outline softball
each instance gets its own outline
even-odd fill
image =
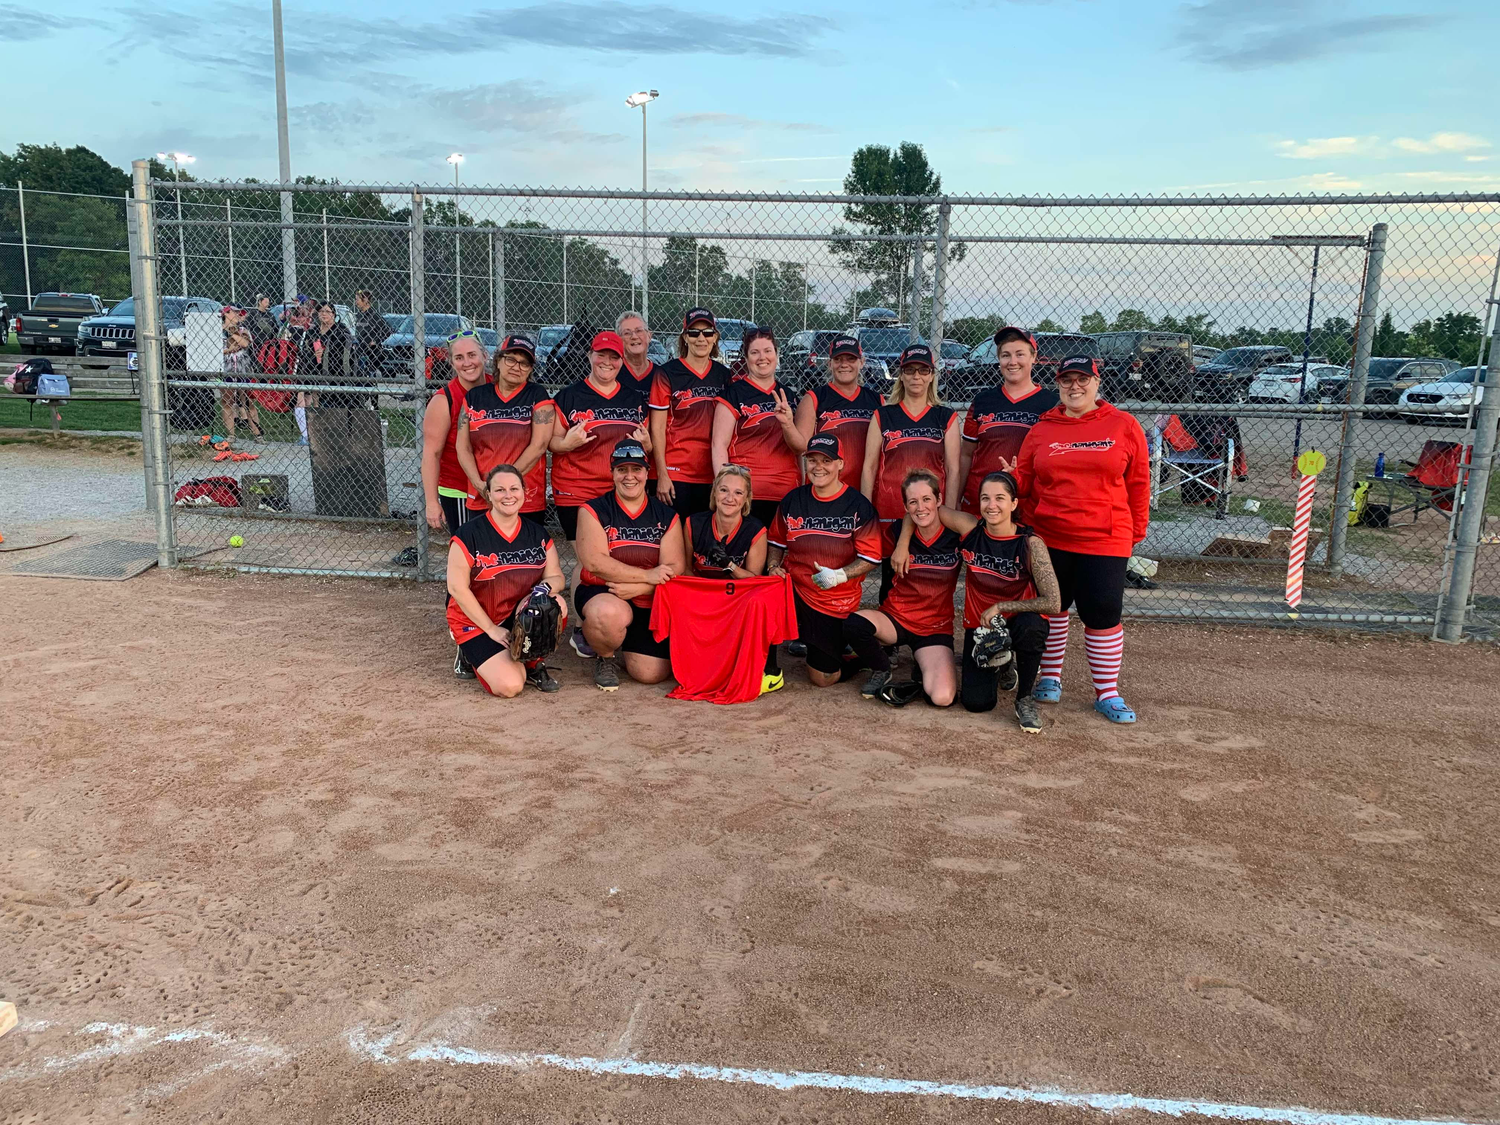
[[[229,544],[232,547],[238,548],[244,546],[244,538],[240,535],[237,534],[230,537]]]

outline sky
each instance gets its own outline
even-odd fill
[[[649,186],[661,189],[839,191],[852,151],[864,143],[921,142],[947,191],[978,194],[1116,194],[1490,191],[1500,189],[1500,115],[1493,61],[1500,6],[1459,0],[1206,0],[1200,3],[1091,0],[932,0],[926,5],[839,1],[806,12],[753,0],[734,2],[576,0],[494,7],[493,0],[435,6],[380,0],[288,0],[284,3],[293,172],[352,183],[451,183],[448,153],[462,151],[464,183],[630,188],[641,184],[641,115],[623,102],[632,90],[659,89],[649,111]],[[0,150],[24,143],[84,144],[118,164],[168,148],[193,154],[199,179],[277,178],[270,2],[205,4],[32,0],[0,4],[10,90],[46,91],[0,116]]]

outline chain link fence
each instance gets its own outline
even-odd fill
[[[300,185],[286,193],[262,186],[162,182],[145,187],[156,293],[197,298],[162,326],[171,533],[177,555],[197,565],[306,573],[435,578],[422,513],[420,430],[426,397],[448,377],[441,356],[447,333],[473,325],[492,347],[506,331],[532,332],[541,344],[535,377],[554,389],[586,373],[586,360],[568,346],[637,308],[670,350],[685,309],[707,304],[723,319],[771,326],[782,342],[782,379],[802,392],[821,382],[829,335],[854,326],[867,354],[866,381],[888,390],[900,349],[919,337],[941,351],[943,397],[956,407],[1001,378],[991,338],[999,326],[1018,323],[1039,334],[1038,380],[1066,354],[1092,353],[1106,370],[1105,395],[1138,418],[1152,442],[1152,532],[1138,551],[1155,575],[1127,595],[1131,614],[1198,619],[1289,621],[1284,594],[1297,453],[1314,448],[1329,458],[1318,484],[1302,618],[1434,629],[1460,559],[1478,558],[1461,589],[1471,630],[1500,628],[1500,522],[1494,489],[1482,500],[1468,557],[1458,531],[1478,417],[1475,370],[1490,336],[1500,227],[1500,196],[1110,199],[895,198],[666,192],[631,192]],[[218,303],[249,305],[267,293],[272,319],[251,313],[249,360],[224,361]],[[307,326],[284,303],[303,293],[336,303],[339,328]],[[235,504],[193,481],[233,477]],[[732,358],[740,325],[725,323],[724,345]]]

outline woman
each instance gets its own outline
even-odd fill
[[[980,518],[945,506],[935,513],[944,528],[960,537],[958,553],[966,568],[964,611],[965,640],[962,663],[961,699],[966,711],[987,712],[995,707],[998,690],[1016,690],[1015,713],[1022,731],[1039,734],[1042,727],[1033,692],[1048,632],[1044,614],[1057,612],[1060,598],[1046,545],[1026,527],[1014,522],[1018,506],[1016,481],[1006,472],[994,472],[981,483],[979,497]],[[1003,616],[1011,636],[1013,658],[999,669],[980,667],[974,658],[975,628],[992,623]],[[903,527],[892,562],[898,573],[906,573],[920,562],[919,539],[909,552],[911,517]]]
[[[287,340],[295,356],[296,376],[316,374],[316,361],[310,350],[303,351],[313,330],[316,314],[316,304],[311,296],[299,294],[294,305],[283,306],[282,315],[285,321]],[[299,443],[305,446],[308,442],[306,407],[318,405],[316,393],[297,391],[293,414],[299,430]]]
[[[1040,416],[1059,403],[1054,389],[1040,387],[1032,380],[1037,348],[1033,334],[1016,326],[1006,326],[994,334],[1001,384],[978,391],[965,414],[960,457],[960,476],[963,481],[962,511],[977,513],[980,482],[993,471],[1012,471],[1023,439]]]
[[[425,500],[425,517],[430,528],[437,530],[446,524],[449,534],[453,535],[467,518],[466,503],[470,493],[470,479],[458,459],[456,442],[468,393],[485,382],[488,377],[486,352],[477,336],[458,337],[452,342],[454,376],[430,399],[423,417],[423,443],[421,474]]]
[[[560,631],[566,620],[566,585],[554,543],[540,524],[520,518],[527,491],[522,473],[512,465],[494,465],[483,484],[491,503],[487,513],[466,523],[452,536],[447,565],[447,586],[450,597],[447,614],[450,633],[487,692],[505,698],[517,696],[527,683],[548,694],[560,687],[540,659],[522,665],[508,649],[515,610],[527,600],[535,587],[544,583],[561,608]]]
[[[947,708],[956,696],[957,684],[953,659],[954,594],[959,573],[959,536],[941,523],[938,516],[941,503],[939,479],[928,470],[917,470],[907,475],[902,486],[907,522],[913,530],[898,541],[898,548],[905,548],[909,537],[909,561],[894,575],[889,592],[878,609],[858,611],[874,624],[877,640],[885,647],[908,645],[919,670],[915,677],[931,704]],[[886,702],[898,702],[895,696],[884,694]]]
[[[885,554],[889,554],[904,514],[901,487],[906,475],[923,468],[937,476],[944,504],[957,507],[961,436],[956,413],[941,403],[938,394],[932,350],[925,344],[910,344],[901,354],[898,376],[885,402],[871,418],[867,431],[861,490],[873,502],[881,522]],[[891,574],[889,563],[883,565],[879,599],[883,600],[889,589]]]
[[[756,483],[757,496],[750,508],[758,522],[769,524],[785,494],[802,483],[799,459],[808,442],[798,428],[788,389],[775,378],[779,360],[774,334],[768,329],[756,326],[744,335],[741,354],[746,362],[746,375],[724,386],[716,407],[712,433],[712,463],[716,474],[729,462],[745,466]]]
[[[1064,358],[1055,376],[1061,404],[1041,417],[1022,442],[1015,476],[1029,522],[1047,543],[1060,594],[1060,607],[1049,619],[1049,635],[1034,696],[1042,703],[1057,703],[1061,695],[1061,673],[1069,627],[1068,607],[1076,605],[1084,624],[1086,651],[1096,695],[1094,708],[1114,723],[1133,723],[1137,717],[1120,696],[1117,685],[1123,654],[1122,608],[1126,565],[1135,546],[1145,538],[1149,524],[1150,466],[1145,435],[1136,419],[1099,399],[1100,372],[1095,359],[1083,355]]]
[[[302,346],[305,355],[310,356],[311,364],[299,365],[299,373],[311,369],[315,371],[319,382],[334,386],[347,384],[353,379],[356,369],[355,344],[352,334],[338,319],[335,305],[327,300],[317,303],[314,325],[304,338]],[[307,394],[307,406],[314,408],[320,407],[354,409],[363,405],[362,396],[324,391]]]
[[[552,491],[559,519],[568,540],[577,540],[579,508],[613,489],[610,454],[619,441],[628,437],[652,449],[645,423],[646,399],[640,392],[619,382],[625,346],[616,332],[607,329],[596,334],[591,342],[589,375],[561,390],[554,398],[556,413],[549,447],[552,453]]]
[[[234,306],[225,306],[221,313],[223,321],[223,363],[226,381],[249,381],[253,368],[253,337],[244,322],[244,310]],[[256,403],[249,392],[225,388],[220,390],[221,408],[226,438],[234,439],[237,418],[242,418],[254,439],[258,441],[263,437]]]
[[[838,439],[844,468],[842,480],[848,487],[858,490],[861,486],[869,421],[881,404],[880,396],[862,384],[863,359],[861,346],[854,336],[842,335],[831,341],[827,365],[830,376],[828,382],[803,396],[796,409],[797,426],[805,440],[817,433],[831,433]]]
[[[653,487],[655,495],[683,516],[707,509],[710,483],[715,475],[710,446],[718,398],[733,379],[729,369],[720,362],[719,339],[715,315],[706,308],[688,309],[677,345],[678,357],[655,370],[650,397],[650,430],[656,477]]]
[[[693,575],[713,578],[751,578],[765,574],[767,547],[767,526],[752,514],[754,504],[750,471],[742,465],[728,464],[719,469],[711,486],[709,510],[689,515],[683,523],[684,544]]]
[[[490,505],[482,483],[495,464],[513,464],[525,477],[527,495],[520,514],[543,524],[546,505],[546,451],[555,426],[555,407],[546,390],[530,380],[535,364],[535,344],[528,336],[513,334],[502,340],[494,361],[494,382],[481,382],[467,392],[459,419],[454,451],[470,486],[467,507],[470,513],[485,511]],[[449,340],[457,365],[477,343],[477,338],[457,334]]]

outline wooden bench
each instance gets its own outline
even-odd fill
[[[123,359],[96,357],[48,357],[55,372],[68,378],[71,393],[67,398],[61,399],[35,395],[14,396],[29,401],[28,423],[34,419],[34,411],[38,402],[47,404],[51,412],[53,433],[60,431],[62,406],[71,401],[98,402],[121,402],[138,401],[140,397],[139,373],[130,370]],[[24,356],[15,362],[24,362]]]

